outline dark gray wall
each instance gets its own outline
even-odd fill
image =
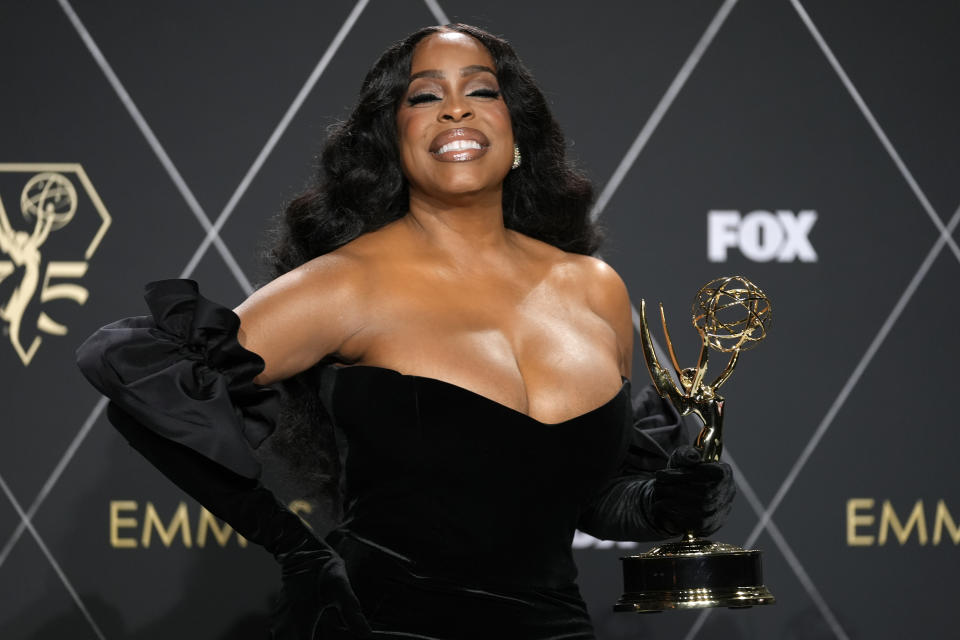
[[[957,301],[960,138],[959,4],[945,1],[709,0],[553,2],[406,0],[197,3],[16,0],[1,5],[0,197],[11,225],[0,255],[0,304],[5,308],[0,349],[0,424],[0,638],[258,638],[278,576],[268,555],[235,542],[198,544],[199,509],[128,448],[102,417],[103,402],[73,368],[73,349],[94,329],[114,318],[141,313],[140,288],[148,280],[189,274],[212,299],[234,306],[258,279],[257,249],[268,220],[305,182],[327,126],[346,113],[366,69],[387,44],[442,17],[477,24],[511,39],[540,82],[570,140],[572,153],[598,186],[598,211],[610,237],[602,254],[626,279],[634,300],[664,301],[682,360],[695,358],[695,336],[685,321],[693,291],[718,274],[745,273],[769,292],[776,312],[769,340],[744,356],[728,386],[727,458],[737,469],[740,491],[732,519],[716,538],[765,550],[767,582],[780,601],[773,607],[650,616],[614,615],[609,607],[619,594],[618,549],[578,538],[582,583],[601,638],[890,638],[951,636],[960,508],[955,459],[960,440],[956,422]],[[21,190],[41,171],[55,171],[77,191],[70,222],[31,241],[35,217],[22,215]],[[167,526],[184,499],[192,545],[178,533],[167,548],[153,528],[149,547],[141,539],[151,508]],[[743,221],[709,231],[710,212],[738,211]],[[219,231],[211,245],[203,239],[214,220]]]

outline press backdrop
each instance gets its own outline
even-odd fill
[[[510,39],[539,80],[568,136],[571,153],[597,184],[596,214],[609,230],[602,256],[624,276],[634,301],[664,301],[683,363],[697,356],[687,310],[696,288],[719,274],[745,273],[768,292],[775,314],[767,343],[744,355],[728,385],[727,459],[741,488],[732,518],[716,538],[765,550],[766,581],[779,603],[750,610],[627,616],[610,611],[620,592],[619,556],[632,551],[577,536],[582,586],[602,640],[634,638],[955,638],[960,501],[956,474],[958,330],[960,113],[960,5],[953,1],[697,0],[559,2],[375,0],[204,3],[7,0],[0,7],[0,200],[5,214],[0,222],[0,422],[0,638],[264,638],[264,614],[279,582],[272,560],[253,545],[246,548],[130,450],[103,417],[104,402],[72,365],[74,348],[94,329],[119,317],[144,313],[142,283],[163,277],[193,276],[208,296],[232,307],[261,279],[257,255],[268,220],[304,185],[329,125],[346,115],[365,71],[384,47],[420,26],[457,20],[474,23]],[[293,506],[321,528],[323,516],[300,502]]]

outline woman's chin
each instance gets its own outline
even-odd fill
[[[445,180],[441,185],[433,185],[433,188],[411,191],[411,196],[415,197],[416,191],[432,200],[462,205],[467,204],[473,200],[493,196],[499,197],[502,192],[502,181],[481,180],[468,176],[464,176],[459,179]]]

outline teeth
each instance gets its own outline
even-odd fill
[[[476,141],[472,140],[460,139],[462,140],[455,140],[442,146],[442,147],[435,152],[438,155],[445,153],[449,151],[471,149],[475,149],[479,150],[483,147]]]

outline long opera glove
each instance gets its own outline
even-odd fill
[[[697,449],[689,445],[684,424],[672,405],[658,396],[652,386],[647,386],[633,398],[634,417],[628,450],[618,472],[581,514],[578,526],[581,530],[602,539],[640,541],[658,540],[690,532],[704,536],[718,529],[729,513],[735,493],[735,485],[729,465],[717,462],[703,462]]]
[[[107,417],[134,448],[185,492],[247,539],[263,546],[280,563],[283,587],[271,635],[278,640],[313,640],[321,629],[344,629],[358,637],[371,633],[348,580],[342,558],[258,482],[259,465],[252,451],[272,430],[277,408],[275,391],[253,384],[253,379],[263,368],[263,360],[240,346],[236,337],[239,320],[233,312],[200,296],[195,283],[183,279],[148,284],[147,301],[153,315],[120,320],[99,330],[78,349],[78,365],[91,383],[111,399]]]

